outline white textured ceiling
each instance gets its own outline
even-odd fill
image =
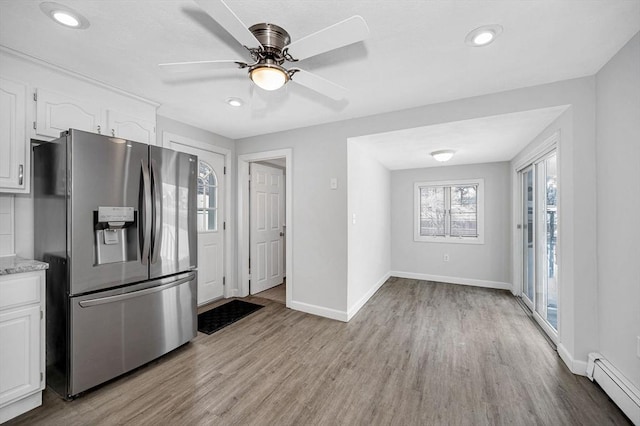
[[[350,139],[364,146],[382,165],[391,170],[509,161],[569,107],[567,106],[554,107],[466,120],[359,137]],[[455,151],[453,158],[446,162],[438,162],[430,156],[431,151],[450,149]]]
[[[455,1],[399,0],[308,0],[228,0],[228,4],[246,25],[269,21],[286,28],[294,40],[356,14],[361,15],[370,27],[371,35],[368,40],[303,61],[296,65],[350,89],[346,100],[333,101],[303,87],[289,83],[282,91],[270,93],[253,88],[243,70],[215,71],[186,76],[167,75],[157,67],[158,63],[179,61],[248,58],[244,49],[194,3],[186,0],[58,0],[87,17],[91,24],[87,30],[71,30],[54,23],[39,10],[39,0],[0,0],[0,44],[161,103],[158,113],[234,139],[390,111],[594,74],[640,29],[640,0]],[[482,48],[465,46],[464,39],[469,31],[479,26],[494,23],[502,25],[505,31],[492,45]],[[232,109],[223,102],[228,97],[240,97],[247,103],[242,109]]]

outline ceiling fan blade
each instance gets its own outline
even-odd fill
[[[287,46],[287,51],[295,58],[299,60],[305,59],[319,54],[364,40],[369,36],[369,29],[364,19],[357,15],[352,17],[295,41]]]
[[[187,62],[165,63],[159,64],[158,66],[171,72],[188,72],[205,71],[214,69],[235,68],[243,68],[247,66],[247,64],[241,61],[227,60],[216,60],[212,61],[195,61]]]
[[[240,43],[247,48],[261,47],[261,44],[248,29],[248,28],[229,7],[223,0],[194,0],[198,5],[236,39]]]
[[[295,74],[291,77],[291,81],[301,85],[328,97],[335,100],[342,100],[348,91],[347,89],[321,77],[315,74],[302,70],[296,68]]]

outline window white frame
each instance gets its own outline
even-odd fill
[[[454,243],[465,244],[484,244],[484,178],[473,179],[417,182],[414,183],[414,241],[419,242]],[[441,236],[424,236],[420,234],[420,188],[430,186],[462,186],[465,185],[477,185],[477,231],[478,235],[475,237],[460,237],[447,235]]]

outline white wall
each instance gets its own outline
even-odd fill
[[[156,130],[157,128],[156,137],[158,146],[163,146],[163,133],[165,132],[179,135],[192,140],[208,143],[212,145],[228,149],[234,152],[235,150],[235,144],[233,140],[205,130],[159,115],[157,115]]]
[[[355,140],[349,140],[347,148],[348,162],[348,279],[347,296],[348,318],[352,317],[387,279],[391,268],[391,240],[390,172],[371,155],[368,150]],[[352,222],[355,214],[355,223]]]
[[[617,367],[636,387],[640,388],[640,359],[636,356],[637,340],[640,335],[640,261],[639,257],[640,231],[638,220],[640,213],[640,33],[637,33],[596,75],[597,123],[597,169],[598,313],[599,351]]]
[[[441,281],[481,285],[499,288],[511,289],[511,234],[511,186],[508,162],[500,162],[472,165],[450,166],[391,171],[391,178],[391,254],[392,275],[420,277]],[[484,244],[469,244],[414,241],[414,183],[426,181],[440,181],[484,178]],[[447,263],[443,261],[443,254],[448,254],[450,259]]]

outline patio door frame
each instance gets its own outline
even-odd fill
[[[561,325],[561,294],[558,290],[557,301],[557,329],[553,328],[536,310],[537,301],[536,297],[539,272],[541,268],[539,260],[544,254],[546,250],[537,243],[541,234],[538,222],[538,202],[539,197],[538,193],[541,181],[537,172],[537,164],[545,161],[551,154],[555,154],[557,167],[557,193],[559,198],[561,193],[560,180],[559,142],[560,135],[557,131],[536,149],[518,163],[514,169],[515,177],[515,183],[518,189],[513,193],[516,197],[514,201],[515,209],[515,232],[517,244],[515,245],[514,262],[515,269],[513,294],[521,298],[526,306],[531,309],[532,316],[553,342],[557,345],[559,332]],[[524,174],[529,169],[533,170],[534,195],[534,296],[532,301],[524,296],[524,274],[525,270],[524,263],[524,256],[525,242],[523,229],[524,221],[524,184],[523,180]],[[561,257],[557,255],[557,262],[556,281],[561,284]],[[556,253],[560,253],[560,237],[556,241]]]

